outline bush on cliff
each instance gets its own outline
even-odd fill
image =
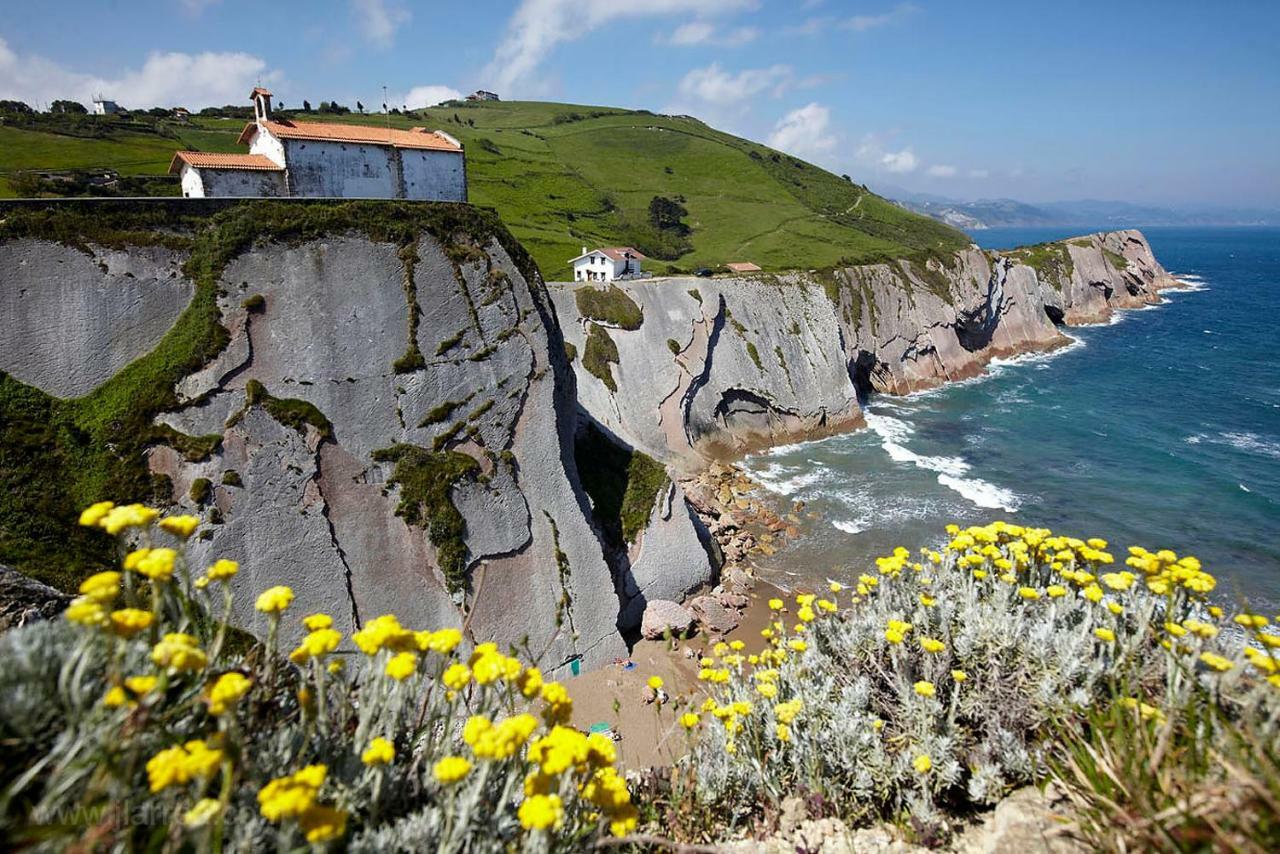
[[[238,565],[221,559],[196,579],[182,548],[200,522],[193,516],[164,517],[141,505],[115,507],[106,502],[86,510],[81,524],[149,545],[127,553],[123,572],[107,571],[87,578],[63,619],[9,632],[0,645],[0,734],[7,758],[0,772],[0,826],[10,844],[62,847],[89,840],[94,848],[130,850],[285,850],[332,845],[371,851],[579,851],[601,834],[625,835],[636,825],[636,809],[616,767],[613,741],[567,728],[571,703],[563,687],[488,643],[464,653],[460,630],[411,631],[389,614],[369,620],[346,643],[327,614],[291,615],[292,590],[284,586],[265,590],[255,600],[267,641],[246,656],[232,651],[227,631]],[[282,623],[299,619],[306,633],[285,661],[277,652]]]

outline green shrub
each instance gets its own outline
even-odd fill
[[[583,487],[591,499],[594,516],[611,542],[620,548],[633,542],[648,524],[658,493],[670,482],[663,465],[642,452],[617,445],[592,423],[581,429],[575,440],[575,460]]]
[[[212,495],[212,482],[207,478],[201,477],[193,480],[190,487],[189,494],[190,499],[198,505],[204,505]]]

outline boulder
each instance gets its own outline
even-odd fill
[[[713,596],[704,595],[695,598],[690,602],[689,607],[702,627],[707,631],[719,634],[725,634],[733,630],[740,623],[740,616],[733,610],[727,608]]]
[[[0,565],[0,631],[6,631],[39,620],[51,619],[62,611],[70,601],[71,597],[8,567]]]
[[[668,600],[654,600],[648,602],[643,613],[641,628],[643,637],[647,639],[656,639],[664,637],[668,632],[676,636],[687,631],[693,626],[694,617],[687,609],[678,603]]]

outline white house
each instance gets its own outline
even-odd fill
[[[498,94],[485,90],[478,90],[467,96],[466,100],[471,101],[496,101],[500,100]]]
[[[582,247],[582,254],[568,261],[574,267],[574,281],[612,281],[616,279],[641,275],[641,262],[648,259],[636,249],[629,247],[600,248],[592,250]]]
[[[407,130],[349,124],[293,121],[271,117],[271,92],[258,86],[251,94],[255,113],[254,121],[247,125],[238,140],[249,147],[248,154],[175,153],[169,172],[181,175],[183,196],[270,196],[366,198],[467,201],[465,154],[461,142],[446,133],[418,128]]]
[[[103,115],[116,114],[123,111],[114,100],[105,99],[102,95],[98,95],[93,98],[92,102],[93,108],[92,112],[96,115]]]

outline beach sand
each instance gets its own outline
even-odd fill
[[[687,750],[687,735],[677,720],[685,711],[696,710],[705,698],[702,683],[698,681],[699,657],[710,649],[719,638],[701,633],[687,640],[640,640],[633,649],[630,659],[636,666],[628,671],[617,665],[609,665],[562,680],[574,702],[572,725],[586,732],[594,725],[606,724],[622,738],[617,743],[619,765],[630,770],[670,764]],[[746,645],[745,653],[760,651],[766,643],[759,633],[771,621],[767,600],[776,596],[788,598],[788,594],[758,580],[738,628],[722,638],[728,642],[740,638]],[[665,704],[645,703],[647,680],[655,675],[661,678],[669,698]]]

